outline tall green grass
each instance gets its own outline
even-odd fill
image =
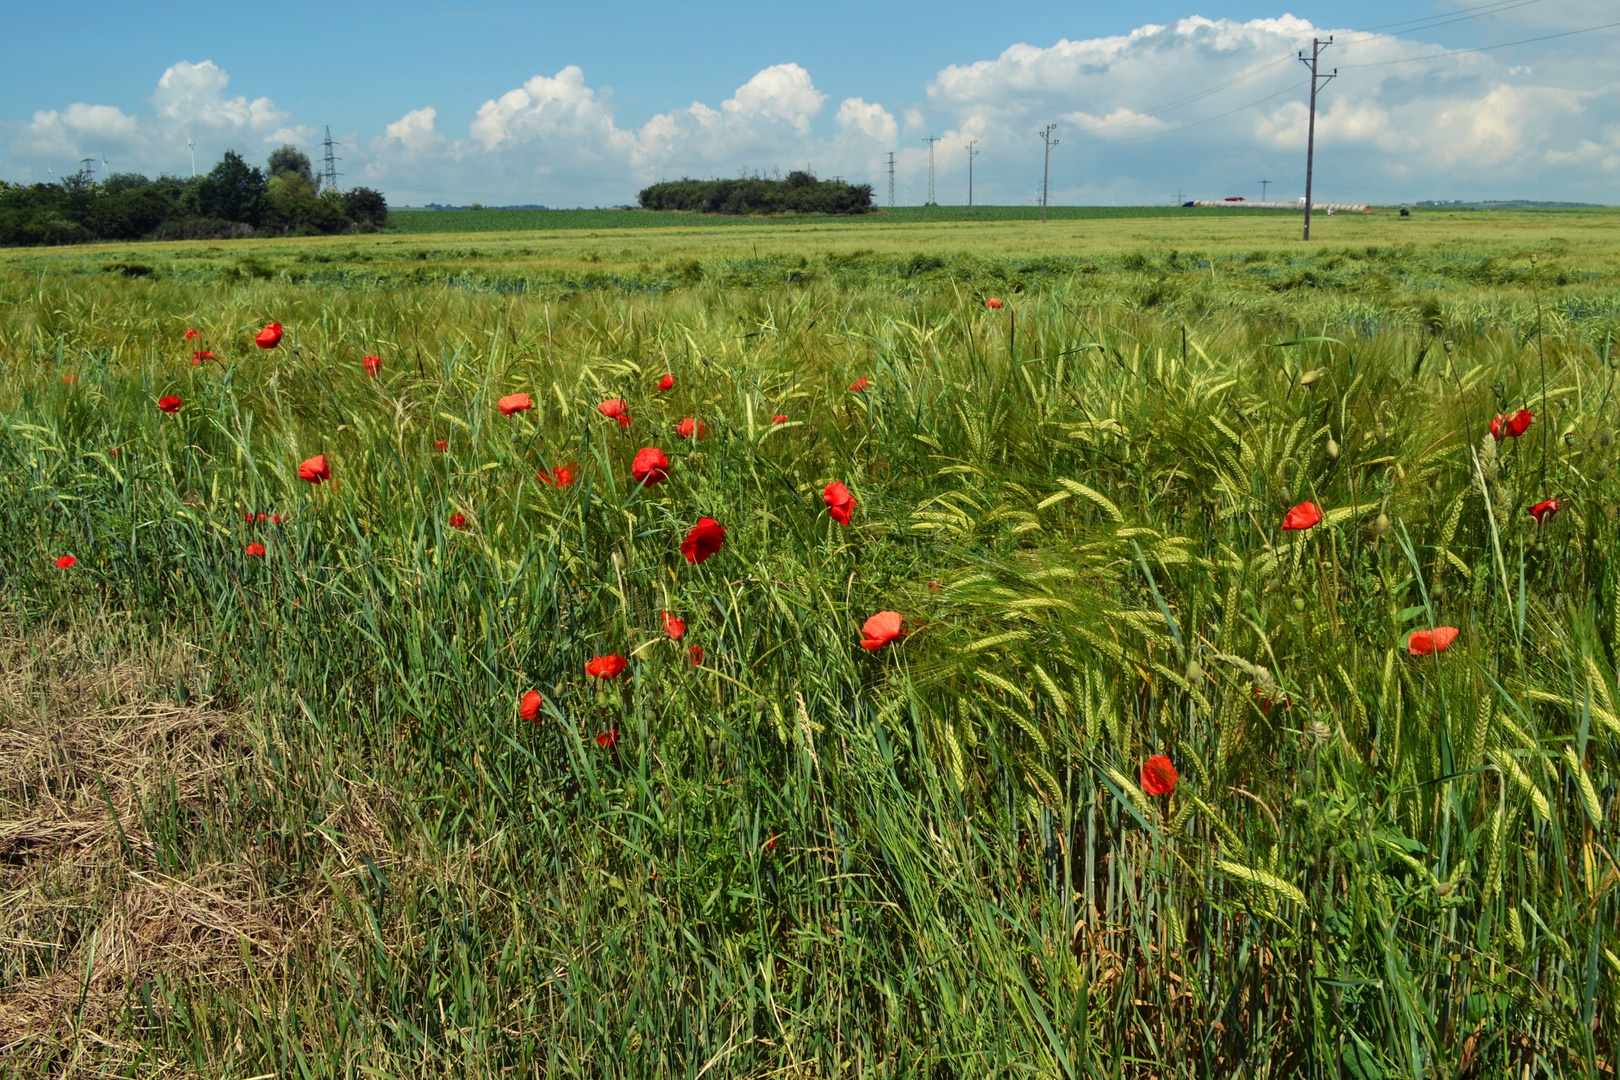
[[[198,883],[277,915],[280,938],[231,940],[228,978],[176,964],[131,976],[121,1026],[94,1039],[70,1024],[38,1044],[37,1066],[64,1044],[108,1067],[157,1062],[204,1075],[570,1075],[1283,1076],[1586,1075],[1614,1070],[1618,586],[1613,293],[1525,268],[1468,294],[1257,294],[1211,282],[1057,276],[995,312],[946,280],[897,293],[812,283],[795,291],[698,283],[661,295],[502,296],[430,286],[329,291],[269,280],[229,284],[12,276],[0,283],[0,580],[16,632],[40,637],[122,614],[193,643],[207,680],[171,691],[239,713],[241,751],[199,797],[149,790],[115,855],[121,872]],[[0,958],[9,982],[81,953],[111,908],[60,919],[10,908]],[[678,541],[700,515],[728,526],[725,549],[699,568],[680,559]],[[860,649],[858,624],[883,608],[902,612],[909,635],[878,654]],[[1137,769],[1154,752],[1170,755],[1182,775],[1173,796],[1145,796]],[[670,452],[670,481],[639,490],[628,463],[647,444]],[[1538,414],[1529,434],[1497,445],[1486,433],[1491,416],[1525,405]],[[1408,633],[1449,624],[1462,632],[1443,656],[1408,656]],[[819,494],[835,478],[855,492],[854,524],[830,523]],[[621,680],[593,686],[584,663],[609,651],[633,658]],[[1284,511],[1308,498],[1328,519],[1304,535],[1279,530]],[[295,478],[299,460],[324,451],[337,483],[315,489]],[[278,351],[253,350],[250,332],[273,318],[289,328]],[[517,718],[517,698],[533,687],[546,697],[539,723]],[[580,482],[554,490],[535,474],[573,461]],[[627,431],[595,411],[607,396],[630,403]],[[494,401],[518,390],[538,407],[503,418]],[[1526,507],[1555,496],[1563,509],[1538,529]],[[220,358],[193,367],[187,326]],[[686,415],[707,423],[704,441],[673,436]],[[662,611],[686,618],[686,638],[665,640]]]

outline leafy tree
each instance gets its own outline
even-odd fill
[[[680,210],[721,214],[772,214],[787,213],[854,214],[869,212],[872,199],[872,185],[853,185],[841,180],[819,180],[810,172],[795,169],[784,180],[745,176],[737,179],[701,181],[689,178],[652,185],[641,192],[639,198],[642,207],[653,210]]]
[[[294,174],[300,177],[313,189],[319,186],[314,175],[310,158],[292,144],[285,144],[269,154],[267,166],[268,175],[272,180],[284,174]]]
[[[386,199],[381,192],[365,187],[355,187],[344,194],[346,216],[359,225],[375,228],[386,227],[388,220],[388,209]]]
[[[250,166],[233,150],[227,150],[221,160],[207,176],[202,178],[195,188],[196,216],[248,224],[256,227],[263,219],[266,180],[259,168]]]

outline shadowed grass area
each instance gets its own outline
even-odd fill
[[[0,1051],[22,1073],[54,1063],[208,1075],[461,1075],[1392,1076],[1613,1073],[1616,1011],[1617,500],[1613,252],[1587,238],[1530,257],[1502,244],[1186,254],[1124,240],[1102,251],[927,253],[924,237],[860,255],[702,253],[593,283],[588,236],[541,254],[508,237],[482,286],[342,257],[343,288],[303,270],[346,248],[385,261],[384,241],[151,249],[154,274],[100,270],[106,252],[29,253],[0,267],[0,596],[15,640],[42,643],[5,715],[4,877],[0,1005],[32,1026]],[[73,715],[48,688],[88,678],[122,656],[131,671],[107,706]],[[152,924],[194,943],[98,969],[94,955]],[[728,528],[723,549],[700,566],[681,558],[680,540],[705,515]],[[907,635],[876,652],[860,648],[860,624],[881,609],[901,612]],[[1138,769],[1161,752],[1181,773],[1173,794],[1148,796]],[[668,452],[669,480],[639,487],[630,462],[647,445]],[[1449,625],[1460,633],[1444,654],[1412,656],[1408,634]],[[835,479],[854,493],[851,525],[831,522],[821,493]],[[1326,517],[1307,532],[1280,529],[1287,508],[1309,499]],[[1529,431],[1496,443],[1489,421],[1525,406]],[[630,659],[618,680],[587,678],[586,661],[613,652]],[[288,331],[276,350],[254,349],[251,334],[272,319]],[[324,453],[333,482],[300,482],[299,462]],[[88,824],[78,845],[46,827],[59,816]],[[182,711],[167,755],[143,749]],[[495,402],[518,391],[535,407],[506,417]],[[479,262],[441,246],[423,264]],[[527,690],[543,695],[535,721],[517,715]],[[596,408],[623,398],[628,428]]]

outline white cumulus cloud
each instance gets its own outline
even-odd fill
[[[381,185],[396,202],[467,201],[595,205],[629,201],[640,187],[659,179],[807,169],[885,188],[891,151],[901,198],[921,202],[931,157],[922,138],[932,136],[939,201],[965,198],[967,142],[977,142],[976,198],[1020,203],[1035,197],[1045,159],[1038,131],[1055,123],[1057,143],[1050,157],[1054,200],[1062,202],[1145,202],[1170,198],[1252,193],[1265,176],[1275,198],[1301,195],[1308,76],[1296,57],[1316,38],[1334,38],[1323,64],[1339,74],[1322,88],[1317,124],[1317,191],[1327,200],[1382,201],[1430,197],[1529,197],[1613,201],[1613,176],[1620,167],[1620,69],[1613,30],[1559,39],[1528,53],[1460,52],[1408,38],[1360,34],[1285,14],[1246,21],[1190,17],[1105,37],[1008,46],[975,62],[943,66],[909,103],[848,96],[833,108],[806,68],[788,61],[764,67],[723,100],[667,108],[638,124],[621,124],[614,95],[577,65],[404,112],[364,141],[348,136],[350,181]],[[206,60],[175,63],[161,74],[146,110],[125,105],[74,103],[17,120],[0,116],[0,171],[15,178],[39,160],[60,169],[106,152],[119,168],[185,172],[187,136],[197,140],[199,164],[209,166],[228,145],[256,159],[283,140],[314,150],[315,134],[266,97],[232,93],[228,72]],[[465,130],[440,130],[444,114],[472,108]],[[1602,0],[1569,0],[1578,4],[1599,12]]]

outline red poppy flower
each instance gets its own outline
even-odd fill
[[[997,297],[991,297],[986,302],[986,307],[993,310],[1001,310],[1004,306],[1004,302]]]
[[[781,424],[787,422],[788,418],[785,414],[779,414],[772,417],[772,424]]]
[[[598,745],[605,749],[610,749],[615,746],[619,736],[618,729],[615,728],[595,735],[595,740]]]
[[[110,452],[111,456],[117,457],[121,448],[119,447],[113,447]]]
[[[681,544],[681,552],[688,562],[697,565],[701,564],[722,548],[727,529],[711,518],[704,517],[691,529]]]
[[[1560,502],[1556,499],[1550,499],[1537,504],[1530,508],[1529,513],[1536,519],[1538,526],[1544,523],[1545,519],[1557,513],[1560,509]]]
[[[253,524],[255,520],[255,516],[250,510],[245,513],[245,521],[249,524]]]
[[[266,553],[266,547],[261,543],[255,542],[247,545],[245,551],[246,556],[263,557]]]
[[[863,624],[861,631],[863,635],[862,646],[870,651],[876,651],[902,635],[902,616],[896,611],[881,611],[870,618]]]
[[[651,487],[667,479],[668,475],[669,461],[661,449],[654,447],[641,449],[636,455],[632,464],[632,475],[638,484]]]
[[[618,420],[621,428],[629,427],[631,420],[626,403],[621,399],[608,399],[598,404],[598,409],[605,417]]]
[[[672,374],[665,374],[658,383],[658,389],[661,391],[668,391],[674,387],[675,381]]]
[[[1432,632],[1428,630],[1415,631],[1408,636],[1407,646],[1410,654],[1416,656],[1424,656],[1445,651],[1460,633],[1456,627],[1445,626],[1436,628]]]
[[[72,555],[64,555],[55,559],[55,565],[60,569],[68,569],[73,567],[76,563],[76,557]]]
[[[1499,414],[1491,419],[1489,427],[1490,433],[1497,442],[1501,441],[1504,435],[1503,428],[1507,418]]]
[[[844,525],[849,525],[855,506],[855,502],[847,487],[840,481],[835,480],[827,485],[824,490],[823,499],[829,509],[829,515],[834,521]]]
[[[1292,703],[1286,693],[1276,689],[1266,689],[1256,686],[1253,691],[1257,702],[1257,706],[1263,714],[1269,716],[1275,706],[1286,708]]]
[[[259,523],[265,523],[268,519],[268,514],[261,512],[256,515],[256,521]]]
[[[271,349],[276,347],[282,339],[282,327],[280,323],[269,323],[255,337],[255,344],[262,349]]]
[[[442,452],[446,452],[448,449],[448,444],[447,440],[438,440],[433,443],[433,449]]]
[[[272,523],[278,525],[283,523],[284,519],[282,515],[278,514],[272,514]]]
[[[1294,531],[1308,530],[1322,521],[1323,515],[1319,507],[1308,501],[1299,504],[1290,509],[1285,516],[1282,526],[1283,530]]]
[[[321,454],[308,459],[301,463],[298,470],[299,478],[318,486],[323,480],[331,480],[331,472],[325,456]]]
[[[467,523],[463,514],[456,512],[450,516],[449,523],[453,528],[462,529],[466,527]]]
[[[520,715],[523,720],[538,722],[542,701],[540,693],[536,690],[530,690],[523,695],[520,702]]]
[[[188,328],[184,336],[186,340],[200,339],[201,335],[199,331],[193,328]]]
[[[699,645],[692,645],[689,650],[689,657],[693,665],[698,666],[702,664],[704,656],[703,648]]]
[[[706,437],[706,425],[700,421],[689,417],[681,420],[677,427],[677,434],[683,438],[696,438],[701,439]]]
[[[171,414],[177,412],[181,408],[182,402],[178,396],[168,395],[159,399],[157,403],[161,411]]]
[[[863,392],[867,389],[868,380],[866,376],[861,376],[849,385],[848,390],[856,392]]]
[[[1520,408],[1506,423],[1506,433],[1508,437],[1516,438],[1524,434],[1531,426],[1535,415],[1526,408]]]
[[[1167,756],[1160,754],[1149,757],[1140,768],[1140,778],[1142,790],[1150,796],[1167,795],[1173,791],[1179,779],[1177,771]]]
[[[528,393],[515,393],[501,397],[497,402],[498,410],[504,415],[510,415],[533,408],[533,403]]]
[[[686,625],[684,621],[664,610],[662,614],[664,629],[671,640],[678,640],[683,637],[686,630]]]
[[[625,657],[615,654],[596,657],[586,664],[586,675],[606,680],[614,679],[624,671],[628,663]]]
[[[70,385],[76,383],[80,378],[76,375],[71,374],[62,377],[62,383],[65,385]]]
[[[363,358],[363,365],[368,375],[374,378],[378,376],[382,363],[379,356],[373,355],[368,355]]]
[[[552,487],[559,488],[570,486],[576,479],[577,462],[562,466],[556,466],[536,476],[537,480]]]
[[[194,366],[200,365],[202,362],[214,360],[215,356],[214,352],[210,350],[198,350],[194,352],[192,361]]]

